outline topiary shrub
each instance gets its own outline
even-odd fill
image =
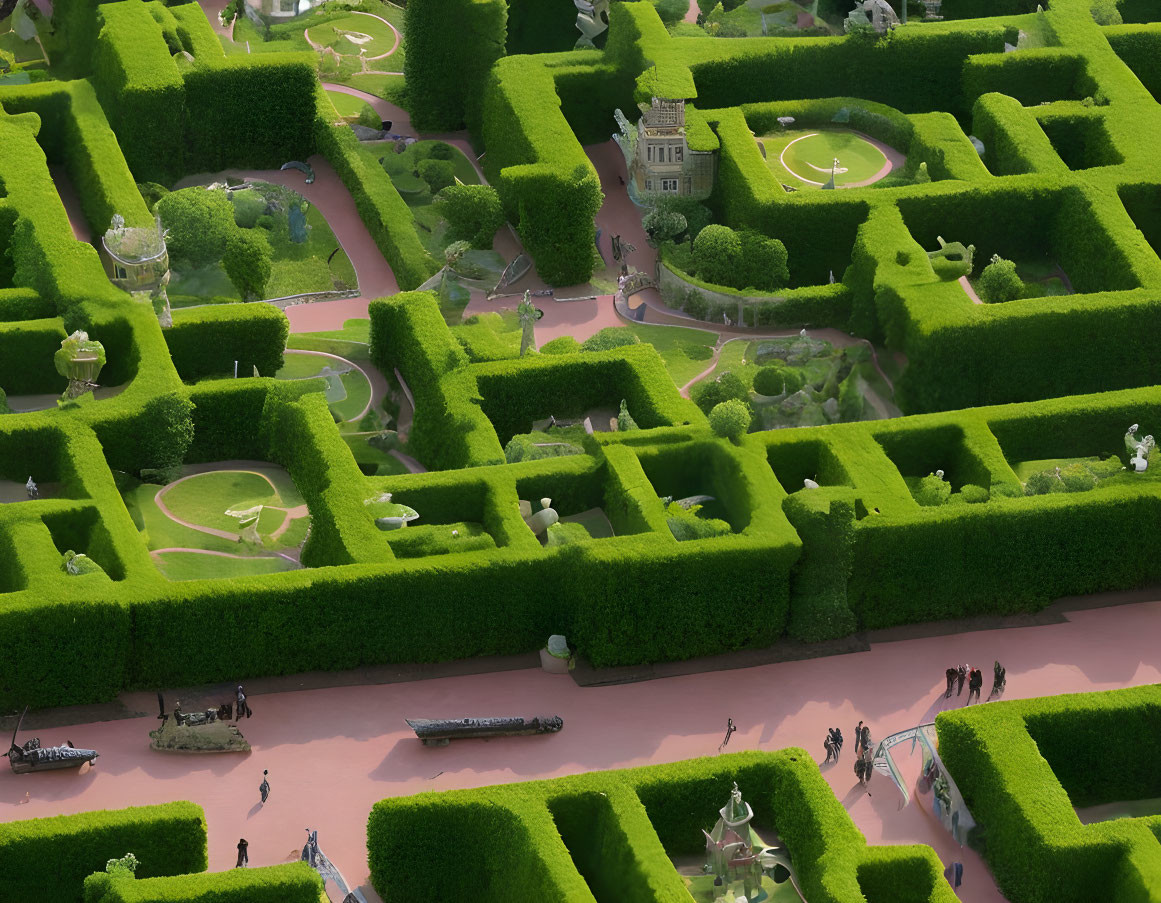
[[[492,249],[494,235],[506,222],[498,193],[492,186],[454,184],[442,189],[433,200],[434,209],[448,222],[448,237],[454,241],[466,240],[476,249]]]
[[[743,402],[736,399],[730,399],[715,406],[709,413],[709,419],[710,427],[717,436],[728,439],[736,443],[747,433],[751,420],[751,412],[749,406]]]
[[[541,354],[568,354],[581,352],[581,345],[573,336],[567,335],[563,335],[551,340],[539,348]]]
[[[687,230],[687,221],[684,215],[671,209],[657,207],[645,215],[642,221],[642,226],[654,241],[659,242],[673,239]]]
[[[732,532],[729,524],[723,520],[712,518],[704,518],[697,516],[701,506],[696,504],[688,509],[676,502],[671,502],[666,508],[667,524],[675,539],[680,542],[726,535]]]
[[[449,161],[454,159],[455,150],[449,143],[438,141],[428,146],[427,151],[427,156],[432,159]]]
[[[454,166],[450,161],[430,158],[419,161],[416,171],[418,175],[428,186],[433,195],[455,183]]]
[[[726,226],[715,224],[705,227],[693,242],[693,258],[697,276],[707,282],[730,285],[741,264],[742,246],[738,233]]]
[[[640,340],[636,334],[628,327],[606,327],[584,341],[579,348],[583,352],[595,352],[606,351],[626,346],[638,344]]]
[[[272,272],[272,253],[269,243],[263,234],[250,230],[236,230],[228,239],[222,260],[223,266],[231,281],[245,300],[257,300],[263,297]]]
[[[769,396],[775,396],[783,394],[792,394],[802,389],[805,384],[805,375],[801,370],[788,366],[784,362],[778,361],[760,369],[753,379],[753,388],[756,393]]]
[[[265,198],[253,189],[230,192],[230,201],[233,206],[233,215],[236,226],[247,229],[257,227],[259,218],[266,212],[267,203]]]
[[[788,254],[784,244],[776,239],[772,239],[751,231],[744,231],[739,234],[741,249],[740,265],[729,284],[738,289],[753,288],[763,291],[774,291],[786,286],[789,281]]]
[[[1014,263],[995,254],[978,279],[977,290],[981,300],[987,303],[1004,303],[1021,298],[1025,291],[1025,284],[1018,274]]]
[[[922,478],[914,492],[914,498],[919,505],[925,507],[936,507],[945,504],[951,496],[952,489],[951,484],[944,480],[942,476],[932,473]]]
[[[987,488],[974,484],[966,484],[960,489],[960,494],[964,502],[970,504],[976,504],[986,502],[990,499],[990,493]]]
[[[638,430],[639,427],[629,412],[626,400],[622,399],[620,405],[619,413],[617,419],[618,431]]]
[[[234,210],[224,191],[192,187],[172,192],[162,197],[156,204],[156,212],[160,215],[163,226],[168,230],[167,245],[170,255],[195,267],[206,266],[221,259],[225,251],[227,241],[235,230]]]

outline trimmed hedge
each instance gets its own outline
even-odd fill
[[[1131,818],[1081,825],[1073,808],[1161,795],[1161,779],[1151,764],[1161,752],[1161,685],[1121,690],[1002,702],[940,713],[936,720],[941,755],[979,826],[977,841],[1002,893],[1015,903],[1063,903],[1093,899],[1147,903],[1161,900],[1161,855],[1155,834],[1161,829],[1161,817]]]
[[[289,334],[289,323],[284,313],[272,305],[260,302],[249,304],[210,305],[173,311],[173,326],[164,331],[165,340],[175,367],[183,380],[194,381],[209,375],[233,375],[235,361],[239,376],[251,376],[256,366],[260,375],[273,376],[283,367],[283,354]]]
[[[107,861],[133,851],[139,862],[138,877],[145,878],[204,871],[207,866],[206,822],[201,807],[189,802],[175,802],[160,805],[98,811],[0,824],[0,902],[15,903],[45,897],[61,903],[82,903],[86,876],[104,870]]]
[[[455,892],[457,874],[475,874],[480,901],[523,899],[562,901],[622,900],[647,901],[689,899],[670,857],[696,855],[704,850],[704,834],[736,781],[762,827],[772,826],[790,853],[804,897],[818,903],[842,903],[864,899],[951,903],[956,895],[942,878],[939,858],[925,845],[869,847],[805,750],[792,748],[774,752],[741,753],[640,768],[589,773],[551,780],[386,799],[373,806],[368,825],[368,852],[372,884],[384,899],[418,899],[424,895],[446,896]],[[448,841],[446,849],[456,851],[456,863],[432,870],[432,851],[418,839],[434,832]]]
[[[102,872],[91,875],[84,881],[84,903],[319,903],[320,895],[325,899],[322,878],[304,861],[291,864],[231,870],[223,872],[144,879],[124,878],[116,879]]]

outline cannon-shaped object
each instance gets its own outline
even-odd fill
[[[425,746],[446,746],[454,739],[558,733],[563,726],[563,719],[557,716],[529,718],[507,717],[449,719],[404,719]]]
[[[26,742],[21,746],[17,745],[16,738],[28,709],[26,705],[15,729],[8,755],[12,771],[17,774],[79,767],[96,759],[99,754],[96,750],[73,747],[71,741],[62,746],[42,747],[39,738],[34,738]]]

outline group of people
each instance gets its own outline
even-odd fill
[[[854,768],[856,776],[862,784],[866,784],[871,777],[874,752],[869,728],[861,720],[855,728],[855,763]],[[826,752],[825,762],[838,761],[844,739],[840,728],[830,728],[824,741],[824,748]]]
[[[978,668],[973,668],[966,663],[957,667],[948,667],[945,672],[947,684],[945,698],[950,698],[954,687],[957,696],[961,695],[963,687],[966,680],[969,690],[967,705],[971,704],[974,696],[975,701],[979,703],[983,682],[983,672]],[[1006,686],[1006,670],[997,659],[994,663],[993,686],[988,700],[999,697],[1003,692]]]

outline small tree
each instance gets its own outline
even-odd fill
[[[643,227],[654,241],[659,242],[670,240],[685,232],[688,224],[685,216],[675,210],[657,207],[644,216],[642,223]]]
[[[691,399],[707,416],[713,408],[722,402],[733,399],[746,403],[748,399],[748,388],[743,380],[738,376],[730,371],[726,371],[715,379],[705,381],[695,384],[691,391]]]
[[[736,277],[741,260],[742,250],[740,238],[734,230],[726,226],[711,223],[703,229],[693,243],[693,257],[697,276],[706,282],[727,285]]]
[[[621,399],[620,408],[617,420],[618,427],[618,431],[636,430],[640,429],[628,410],[626,399]]]
[[[747,433],[751,420],[751,414],[749,406],[745,403],[736,399],[731,399],[720,403],[713,408],[709,415],[709,422],[712,430],[717,436],[728,439],[736,443]]]
[[[112,876],[120,878],[134,878],[139,862],[133,853],[128,853],[119,859],[108,859],[106,866],[106,873]]]
[[[430,158],[419,161],[417,168],[417,174],[428,186],[433,195],[455,183],[454,166],[451,161]]]
[[[1025,286],[1018,274],[1014,262],[1005,259],[996,254],[981,274],[978,281],[978,289],[980,297],[985,303],[1004,303],[1021,298],[1025,291]]]
[[[469,241],[472,247],[484,250],[492,248],[494,235],[506,222],[498,192],[491,186],[454,184],[442,189],[434,199],[433,204],[438,214],[449,223],[448,235],[451,239]]]
[[[686,231],[691,240],[696,239],[697,235],[708,225],[712,222],[713,216],[708,207],[693,198],[673,195],[665,195],[659,201],[656,210],[678,213],[686,219]]]
[[[751,287],[764,291],[774,291],[784,287],[789,282],[788,253],[782,242],[751,231],[743,231],[739,235],[741,249],[740,264],[729,284],[738,289]]]
[[[257,231],[236,229],[233,235],[228,239],[222,262],[227,275],[244,300],[256,300],[262,298],[271,275],[272,271],[270,246],[264,235]]]
[[[194,267],[206,266],[222,259],[228,239],[235,232],[234,209],[223,191],[194,187],[172,192],[160,198],[155,208],[168,232],[167,243],[170,256],[186,261]]]

